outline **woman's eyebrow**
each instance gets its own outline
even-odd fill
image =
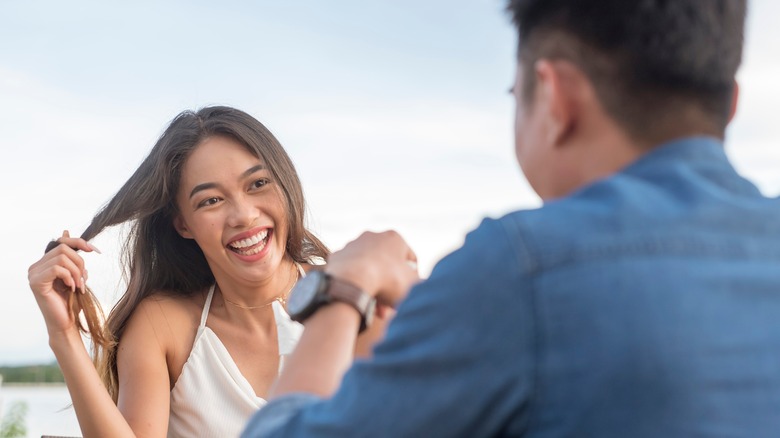
[[[196,185],[192,190],[189,196],[190,199],[197,193],[201,191],[217,187],[217,184],[212,182],[207,182],[209,183],[204,183]]]
[[[215,188],[218,186],[216,183],[210,182],[198,184],[192,190],[189,196],[190,199],[197,193],[204,190]],[[258,164],[248,169],[241,174],[240,179],[243,179],[248,177],[254,173],[266,168],[263,164]]]
[[[262,164],[258,164],[250,168],[244,172],[242,173],[241,178],[246,178],[256,172],[264,169],[266,167]]]

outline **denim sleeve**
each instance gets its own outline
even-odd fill
[[[277,398],[261,409],[249,422],[246,427],[243,437],[252,436],[265,436],[278,429],[284,426],[297,412],[308,404],[321,399],[311,394],[293,393]]]
[[[534,328],[531,283],[525,274],[527,262],[517,249],[518,242],[512,239],[498,220],[485,222],[467,237],[463,247],[446,257],[436,266],[429,279],[415,286],[399,308],[383,342],[375,348],[373,360],[358,360],[346,374],[338,391],[331,399],[321,400],[310,396],[292,395],[272,401],[255,416],[244,433],[243,437],[433,436],[485,436],[500,433],[520,434],[528,418],[534,371]]]

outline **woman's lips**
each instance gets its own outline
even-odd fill
[[[239,239],[237,239],[227,245],[228,249],[245,261],[253,261],[257,259],[262,258],[266,251],[265,250],[272,235],[272,230],[268,228],[265,228],[252,235]]]

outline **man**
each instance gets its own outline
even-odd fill
[[[277,384],[272,400],[250,423],[244,436],[448,436],[603,437],[778,436],[780,419],[780,206],[736,174],[723,152],[724,129],[736,109],[737,88],[734,79],[741,57],[745,0],[514,0],[508,5],[520,33],[516,85],[516,156],[529,182],[546,203],[542,208],[484,221],[454,253],[439,262],[428,280],[413,286],[371,361],[358,361],[348,370],[354,337],[370,305],[344,295],[329,305],[295,306],[290,311],[305,321],[306,331]],[[416,275],[406,262],[415,257],[396,233],[363,235],[330,258],[326,271],[336,280],[317,279],[320,294],[358,288],[385,303],[400,303]],[[307,301],[301,284],[290,299]]]

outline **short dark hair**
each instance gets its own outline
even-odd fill
[[[629,134],[642,139],[653,138],[654,122],[674,121],[676,113],[694,108],[705,116],[711,127],[722,135],[728,122],[735,75],[741,62],[747,0],[510,0],[507,7],[518,30],[518,58],[524,66],[524,90],[529,97],[535,86],[533,66],[538,59],[565,59],[578,65],[592,82],[599,99],[606,110]]]

